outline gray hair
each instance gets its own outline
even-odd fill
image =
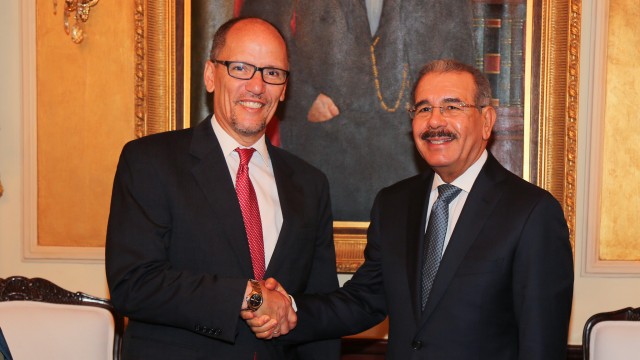
[[[411,96],[415,103],[416,89],[418,84],[422,78],[428,74],[432,73],[465,72],[471,74],[473,78],[476,87],[475,100],[475,105],[485,106],[490,104],[491,96],[492,96],[490,84],[487,78],[481,71],[474,67],[456,60],[450,59],[438,59],[430,62],[423,66],[419,72],[417,80],[414,84],[412,89]]]

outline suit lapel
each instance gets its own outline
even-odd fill
[[[283,219],[282,227],[270,262],[266,270],[265,277],[273,276],[278,273],[278,268],[285,264],[287,257],[292,256],[287,250],[291,248],[290,242],[295,240],[295,231],[300,228],[300,215],[303,210],[303,191],[293,180],[293,170],[286,161],[280,154],[281,150],[277,149],[267,141],[267,145],[273,168]]]
[[[487,161],[478,176],[467,198],[448,245],[441,261],[422,319],[424,324],[444,295],[464,257],[481,230],[501,196],[502,192],[498,183],[505,177],[506,171],[490,153]]]
[[[214,219],[225,219],[221,222],[223,233],[221,238],[226,239],[229,247],[233,252],[247,277],[252,277],[253,273],[247,239],[241,212],[235,190],[224,155],[211,126],[211,115],[194,128],[190,152],[196,159],[191,171],[196,181],[201,188],[212,210]]]

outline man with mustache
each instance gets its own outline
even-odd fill
[[[106,243],[106,271],[112,300],[117,310],[129,318],[123,345],[123,359],[226,359],[230,360],[335,359],[339,358],[339,341],[333,340],[294,345],[257,339],[239,315],[243,312],[268,315],[278,320],[278,331],[285,335],[295,324],[296,316],[290,309],[290,298],[265,288],[263,278],[276,277],[293,293],[330,292],[338,287],[332,232],[332,219],[328,182],[323,173],[295,156],[270,144],[265,138],[265,129],[285,95],[289,66],[285,41],[274,26],[259,18],[232,19],[221,26],[214,36],[210,58],[205,65],[204,80],[207,90],[214,93],[214,113],[194,128],[148,136],[128,143],[123,149],[115,176]]]
[[[294,295],[299,325],[282,340],[299,341],[337,337],[360,332],[389,317],[388,350],[387,359],[471,359],[488,360],[537,359],[544,360],[565,359],[573,288],[573,261],[568,229],[560,204],[551,194],[507,171],[486,149],[497,114],[489,103],[491,93],[488,81],[477,69],[454,60],[437,60],[423,67],[413,88],[412,127],[416,147],[431,169],[419,175],[401,181],[380,191],[373,205],[364,263],[342,288],[328,295]],[[273,337],[273,321],[266,316],[244,315],[260,339]],[[277,283],[269,279],[267,286],[272,289]]]

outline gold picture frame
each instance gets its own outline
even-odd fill
[[[525,113],[529,119],[525,124],[524,177],[551,192],[562,204],[570,232],[570,238],[573,247],[575,237],[577,165],[577,134],[581,16],[581,1],[527,0],[527,66],[525,72]],[[163,1],[135,0],[136,69],[136,93],[135,120],[137,136],[175,129],[178,118],[189,118],[179,114],[177,103],[188,104],[188,95],[183,99],[177,99],[175,94],[187,94],[182,83],[178,85],[175,54],[177,36],[176,23],[176,8],[184,15],[190,8],[190,0],[167,0]],[[367,222],[334,222],[334,234],[339,272],[352,273],[363,261],[362,255],[366,240]],[[184,43],[188,45],[190,21],[185,17]],[[531,118],[538,120],[534,125]]]

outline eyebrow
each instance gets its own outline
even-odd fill
[[[454,98],[448,97],[443,99],[442,103],[465,103],[465,102],[458,98]],[[420,101],[413,106],[416,107],[416,108],[424,105],[431,105],[430,101],[425,99]]]

